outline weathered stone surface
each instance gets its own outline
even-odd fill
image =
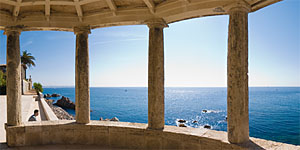
[[[166,149],[182,149],[183,147],[183,141],[182,143],[183,136],[180,134],[175,133],[171,132],[164,132],[163,135],[163,148]]]
[[[21,119],[21,66],[20,51],[20,47],[19,40],[20,30],[17,29],[19,28],[8,28],[4,30],[7,37],[7,54],[6,58],[7,72],[7,86],[6,90],[7,94],[7,124],[10,125],[15,126],[20,125],[22,120]]]
[[[58,101],[54,104],[63,108],[71,109],[75,109],[75,105],[74,102],[73,102],[67,97],[62,96],[62,98],[58,100]]]
[[[228,37],[228,46],[227,69],[227,105],[228,127],[228,140],[232,143],[246,143],[249,139],[249,124],[248,101],[248,11],[245,7],[241,7],[242,3],[234,6],[230,10],[229,28]]]
[[[67,145],[71,144],[78,145],[98,145],[102,148],[143,149],[174,149],[203,150],[220,149],[224,150],[255,149],[299,149],[299,146],[264,140],[262,139],[252,138],[248,143],[241,145],[228,143],[226,136],[226,132],[201,129],[201,130],[193,128],[181,128],[173,126],[168,126],[163,130],[153,130],[147,129],[146,125],[142,124],[122,122],[118,122],[92,121],[88,124],[79,124],[68,120],[60,121],[45,121],[38,123],[27,122],[22,126],[14,126],[6,127],[9,146],[43,145],[52,145],[63,144]]]
[[[8,146],[24,146],[26,145],[25,138],[25,127],[14,126],[10,127],[8,127],[10,126],[6,127],[6,131],[7,143]]]
[[[165,124],[164,119],[164,47],[163,32],[163,28],[167,26],[163,21],[164,20],[153,20],[148,23],[149,31],[149,43],[148,76],[148,127],[151,129],[163,129]]]
[[[119,127],[109,127],[109,141],[110,147],[115,148],[126,148],[126,132],[125,128]]]
[[[26,145],[40,145],[42,142],[42,126],[26,126],[25,129],[25,141]]]
[[[144,133],[145,137],[145,148],[150,149],[162,149],[163,145],[163,132],[160,130],[154,130],[149,129],[145,130],[145,135]]]
[[[145,148],[145,144],[144,131],[143,129],[139,129],[131,128],[133,129],[128,128],[130,129],[126,129],[126,144],[127,148],[134,149],[143,149]]]
[[[75,27],[74,31],[76,35],[76,50],[75,71],[75,94],[76,100],[75,98],[76,108],[76,119],[77,123],[89,123],[90,121],[90,99],[89,78],[89,58],[88,39],[88,35],[90,31],[89,27],[79,27],[81,28]]]
[[[216,150],[221,150],[221,141],[213,139],[207,138],[201,138],[200,141],[201,146],[201,150],[213,150],[211,149]]]
[[[90,129],[91,131],[90,135],[91,135],[93,139],[93,143],[96,145],[98,145],[104,148],[109,147],[109,134],[108,127],[106,126],[99,125],[93,124]]]

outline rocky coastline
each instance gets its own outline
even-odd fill
[[[75,110],[75,103],[71,101],[68,97],[63,96],[58,100],[54,104],[54,100],[49,98],[53,97],[57,97],[61,96],[58,94],[54,94],[50,95],[51,94],[45,94],[44,96],[45,100],[49,106],[55,114],[56,115],[58,119],[63,120],[74,120],[75,118],[74,116],[68,113],[65,109],[70,109]],[[114,121],[118,122],[120,120],[116,117],[111,118],[113,119],[106,118],[108,119],[102,119],[104,118],[100,117],[99,121]],[[92,113],[92,110],[91,111]]]
[[[61,107],[65,109],[71,109],[75,110],[75,103],[73,102],[67,97],[62,96],[62,98],[58,100],[57,101],[54,105]]]
[[[58,106],[53,105],[54,100],[49,99],[45,99],[45,100],[49,106],[55,114],[56,115],[58,119],[63,120],[73,120],[76,118],[70,114],[62,108]]]

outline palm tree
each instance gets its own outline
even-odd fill
[[[27,52],[27,50],[26,50],[22,52],[21,61],[23,68],[24,66],[25,76],[26,79],[26,69],[28,68],[32,68],[30,67],[35,66],[35,62],[33,61],[35,61],[35,57],[33,56],[32,55],[32,54]]]

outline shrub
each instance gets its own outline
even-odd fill
[[[33,86],[37,93],[42,92],[43,92],[42,84],[40,83],[34,83]]]

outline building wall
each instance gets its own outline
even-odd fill
[[[22,92],[23,94],[27,92],[28,90],[29,92],[29,82],[25,81],[27,80],[22,80]]]
[[[21,69],[21,73],[22,85],[21,84],[22,88],[22,94],[23,94],[28,91],[32,89],[32,83],[31,79],[27,81],[26,80],[26,70],[22,65]],[[0,71],[4,72],[5,74],[6,72],[6,65],[0,65]]]

